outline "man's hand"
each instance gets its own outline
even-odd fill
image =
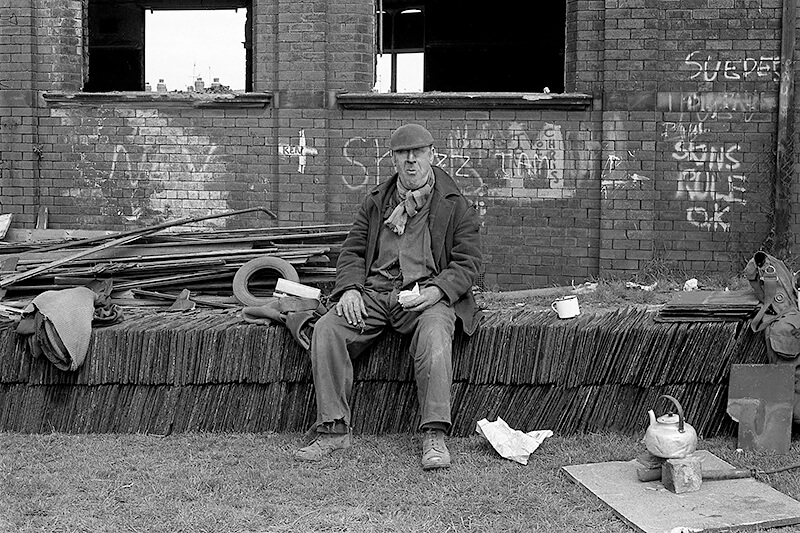
[[[344,316],[350,325],[355,325],[363,322],[363,318],[368,316],[360,291],[356,289],[350,289],[345,292],[335,306],[335,311],[338,316]]]
[[[444,294],[438,286],[434,285],[430,285],[421,289],[419,294],[416,298],[405,303],[401,304],[404,310],[414,312],[421,312],[435,304],[443,298]]]

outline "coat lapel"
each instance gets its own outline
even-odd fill
[[[366,270],[365,275],[368,275],[369,268],[376,256],[379,236],[383,225],[383,207],[386,196],[393,187],[394,182],[398,178],[396,173],[391,179],[372,190],[370,198],[374,205],[370,216],[371,219],[368,227],[367,244],[365,251],[365,264]]]
[[[429,218],[429,228],[431,235],[432,251],[435,263],[441,268],[443,264],[443,258],[447,243],[446,238],[447,229],[455,206],[454,202],[447,197],[450,194],[457,193],[451,178],[442,171],[436,172],[436,167],[434,167],[435,171],[436,181],[432,197]]]

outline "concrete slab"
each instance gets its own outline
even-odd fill
[[[645,533],[698,532],[716,532],[734,529],[742,530],[792,525],[800,523],[800,502],[755,479],[742,479],[711,481],[703,482],[699,491],[680,494],[675,494],[667,490],[660,481],[640,482],[636,476],[637,460],[565,466],[563,469],[569,477],[595,495],[630,526]],[[704,470],[717,470],[734,467],[709,452],[698,449]]]

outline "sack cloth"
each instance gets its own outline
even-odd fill
[[[316,299],[304,298],[293,296],[271,297],[266,304],[259,306],[251,306],[243,308],[242,315],[245,322],[256,324],[266,324],[275,323],[282,324],[288,328],[293,337],[305,350],[309,350],[313,327],[316,321],[327,312],[327,308]]]
[[[110,286],[98,285],[99,293],[88,287],[83,287],[46,291],[36,296],[24,310],[21,319],[16,328],[16,333],[21,336],[28,352],[35,358],[43,356],[61,370],[68,371],[77,370],[84,362],[88,349],[93,325],[109,325],[123,319],[118,306],[111,304],[109,298]]]
[[[750,327],[754,332],[763,331],[768,361],[772,364],[790,365],[794,367],[795,381],[795,391],[793,397],[793,421],[800,424],[800,356],[800,314],[796,292],[798,278],[784,262],[760,250],[749,261],[745,268],[745,274],[761,304],[761,308],[751,322]]]
[[[768,324],[765,330],[765,337],[769,347],[780,357],[787,359],[793,359],[800,355],[800,312],[796,311],[789,311],[779,316]]]
[[[24,309],[24,313],[33,318],[34,334],[28,341],[32,354],[43,354],[59,369],[72,372],[82,365],[88,348],[91,332],[91,322],[94,311],[95,292],[85,286],[55,291],[46,291],[35,297],[33,301]],[[17,332],[29,331],[23,325]]]
[[[788,309],[797,309],[797,299],[795,293],[796,276],[784,262],[765,252],[759,251],[749,260],[745,268],[745,275],[758,299],[765,305],[770,307],[775,314],[779,314]]]
[[[793,359],[800,354],[800,313],[795,290],[797,277],[784,262],[765,252],[759,251],[749,261],[745,269],[745,274],[762,306],[749,325],[754,332],[764,331],[767,347],[775,352],[780,358]]]

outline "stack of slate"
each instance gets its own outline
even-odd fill
[[[755,315],[761,304],[752,289],[736,291],[709,291],[705,290],[680,292],[676,293],[670,301],[659,310],[656,320],[663,322],[732,321],[745,320]]]
[[[0,430],[35,432],[137,432],[228,431],[245,432],[305,430],[314,420],[314,394],[308,357],[284,327],[245,324],[237,311],[204,311],[185,314],[154,313],[128,317],[122,323],[95,330],[85,364],[74,373],[60,372],[43,360],[31,360],[18,343],[10,322],[0,329]],[[471,435],[479,419],[500,417],[521,430],[548,429],[563,434],[606,429],[634,434],[647,428],[647,414],[662,393],[675,396],[684,407],[687,420],[704,436],[734,433],[734,423],[725,415],[728,370],[733,363],[764,363],[763,337],[751,333],[746,322],[655,322],[653,311],[623,309],[613,312],[585,314],[571,320],[559,320],[554,313],[525,310],[490,314],[473,337],[458,335],[454,348],[453,435]],[[374,347],[371,354],[355,361],[353,398],[354,432],[371,434],[414,431],[419,418],[411,360],[407,357],[408,339],[388,333]]]

